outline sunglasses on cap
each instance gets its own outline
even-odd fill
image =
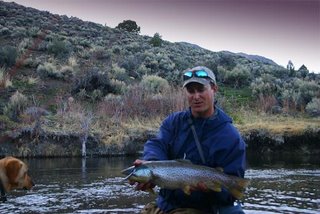
[[[206,71],[202,70],[198,70],[194,71],[186,71],[183,75],[183,80],[185,81],[192,78],[193,77],[203,78],[207,78],[211,79]]]

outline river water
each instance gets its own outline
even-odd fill
[[[36,184],[33,190],[29,191],[18,190],[7,194],[8,201],[4,203],[0,203],[0,213],[139,213],[139,210],[147,203],[154,200],[155,196],[149,193],[135,191],[133,187],[122,181],[123,177],[121,170],[131,165],[135,157],[126,158],[122,157],[114,157],[112,158],[89,158],[83,159],[79,158],[27,159],[23,159],[29,166],[30,170],[30,174]],[[244,211],[247,213],[320,213],[320,165],[318,160],[308,161],[295,161],[284,159],[262,159],[258,157],[248,160],[248,169],[245,176],[250,179],[251,183],[245,194],[244,201]]]

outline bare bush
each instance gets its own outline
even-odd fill
[[[168,90],[163,93],[154,94],[139,85],[136,85],[129,87],[127,93],[121,96],[117,96],[111,95],[107,96],[104,101],[100,103],[98,109],[99,115],[103,115],[103,117],[116,120],[119,122],[122,120],[126,120],[136,118],[149,118],[164,117],[174,111],[178,111],[186,108],[186,101],[181,93],[184,93],[182,89],[174,89]]]
[[[264,112],[271,112],[271,111],[273,107],[278,105],[278,101],[277,100],[274,96],[270,95],[269,96],[265,96],[261,94],[260,95],[258,101],[258,108]]]
[[[18,91],[16,91],[10,98],[9,103],[5,106],[4,111],[5,114],[13,120],[17,122],[18,118],[28,105],[28,101],[27,97]]]

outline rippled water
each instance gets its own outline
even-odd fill
[[[63,159],[28,159],[24,160],[30,167],[30,173],[36,184],[33,190],[29,191],[15,191],[8,194],[8,201],[5,203],[0,203],[0,213],[139,213],[140,209],[147,203],[154,200],[155,196],[148,193],[140,192],[135,191],[132,186],[122,181],[123,177],[119,171],[131,165],[135,158],[89,158],[85,159],[71,158]],[[246,213],[320,213],[320,193],[319,189],[320,181],[320,166],[316,164],[301,165],[297,164],[288,166],[286,164],[265,166],[259,166],[250,164],[245,176],[251,180],[251,182],[244,199],[244,209]]]

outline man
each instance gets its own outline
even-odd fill
[[[241,177],[244,177],[245,165],[245,144],[236,128],[232,124],[232,119],[215,105],[215,95],[218,89],[214,73],[206,67],[200,66],[194,68],[185,70],[183,75],[184,81],[183,83],[190,108],[188,110],[171,114],[164,120],[156,137],[147,141],[144,147],[143,160],[156,160],[187,159],[196,164],[201,164],[215,168],[218,167],[223,168],[224,173]],[[240,204],[234,205],[235,199],[224,189],[220,192],[209,191],[203,184],[199,183],[199,188],[191,193],[191,195],[187,195],[180,189],[175,190],[161,189],[155,204],[149,203],[142,211],[142,213],[230,213],[243,213]],[[154,185],[150,183],[140,183],[135,187],[140,190],[146,190]],[[134,164],[138,165],[142,163],[142,160],[136,160]]]

